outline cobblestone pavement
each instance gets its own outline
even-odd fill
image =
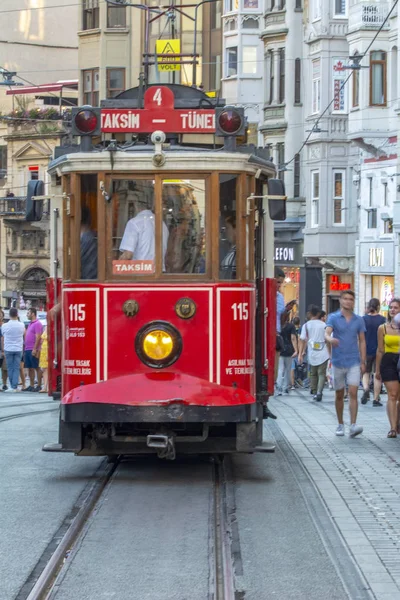
[[[315,402],[307,390],[300,390],[271,400],[269,406],[279,419],[273,423],[267,422],[268,435],[274,434],[278,427],[314,483],[329,513],[366,581],[371,594],[378,600],[400,600],[400,439],[386,439],[389,426],[386,414],[386,407],[372,407],[372,402],[359,406],[358,423],[364,427],[364,433],[355,439],[348,438],[349,419],[348,406],[345,406],[346,436],[341,438],[334,435],[337,424],[334,401],[334,392],[326,390],[322,403]],[[381,399],[386,406],[386,395]]]

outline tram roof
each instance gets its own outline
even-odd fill
[[[132,147],[115,149],[105,148],[95,148],[89,152],[76,152],[77,148],[71,148],[71,153],[66,147],[62,155],[50,162],[48,169],[49,173],[59,170],[63,174],[74,172],[83,172],[112,171],[116,173],[128,171],[132,172],[147,171],[151,172],[186,171],[190,172],[205,171],[245,171],[251,173],[259,169],[265,177],[276,177],[276,168],[273,162],[265,158],[265,150],[254,146],[238,146],[235,151],[227,151],[224,147],[215,149],[211,148],[172,145],[162,149],[165,156],[165,164],[161,167],[155,166],[152,160],[155,154],[155,146],[146,144],[137,144]]]

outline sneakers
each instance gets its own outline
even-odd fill
[[[3,385],[2,388],[3,391],[7,391],[8,390],[8,386],[7,385]]]
[[[364,391],[364,392],[361,399],[361,404],[365,405],[370,399],[370,392],[368,391]]]
[[[373,407],[381,407],[384,405],[380,402],[380,398],[378,396],[378,399],[373,401]]]
[[[25,388],[21,391],[26,392],[32,392],[34,391],[34,387],[30,386],[29,386]]]
[[[315,397],[315,400],[319,402],[322,401],[322,393],[317,393]]]
[[[350,430],[349,437],[353,438],[362,433],[363,431],[363,427],[356,424],[352,424],[350,428]]]
[[[290,390],[296,390],[296,387],[295,386],[291,386]]]
[[[275,394],[274,394],[276,397],[281,396],[283,395],[281,390],[280,389],[276,389]]]
[[[32,391],[36,392],[40,392],[42,388],[41,387],[41,386],[36,385],[33,389]]]
[[[345,429],[344,424],[339,424],[336,430],[336,436],[340,436],[341,437],[345,435]]]

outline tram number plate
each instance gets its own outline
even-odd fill
[[[231,308],[233,312],[233,317],[235,321],[238,320],[248,320],[249,316],[249,304],[247,303],[235,303],[233,304],[232,304]]]

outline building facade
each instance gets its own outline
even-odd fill
[[[41,179],[47,182],[47,166],[55,145],[59,144],[59,131],[63,129],[61,123],[55,119],[65,107],[75,103],[77,94],[75,90],[62,91],[67,82],[77,84],[78,68],[78,8],[68,0],[57,1],[57,6],[50,0],[25,0],[23,9],[10,0],[3,0],[1,4],[1,18],[2,30],[8,34],[0,42],[0,67],[6,71],[17,74],[10,78],[21,87],[11,89],[9,85],[0,85],[0,164],[0,305],[8,307],[14,302],[21,307],[32,304],[44,309],[46,300],[45,281],[50,272],[49,249],[49,223],[47,219],[48,206],[42,222],[32,224],[25,221],[26,189],[29,179]],[[56,82],[61,80],[65,83],[46,86],[46,92],[40,86],[51,81]],[[19,94],[9,93],[14,89],[21,90]],[[32,91],[24,94],[24,86]],[[0,74],[0,83],[4,83]]]

